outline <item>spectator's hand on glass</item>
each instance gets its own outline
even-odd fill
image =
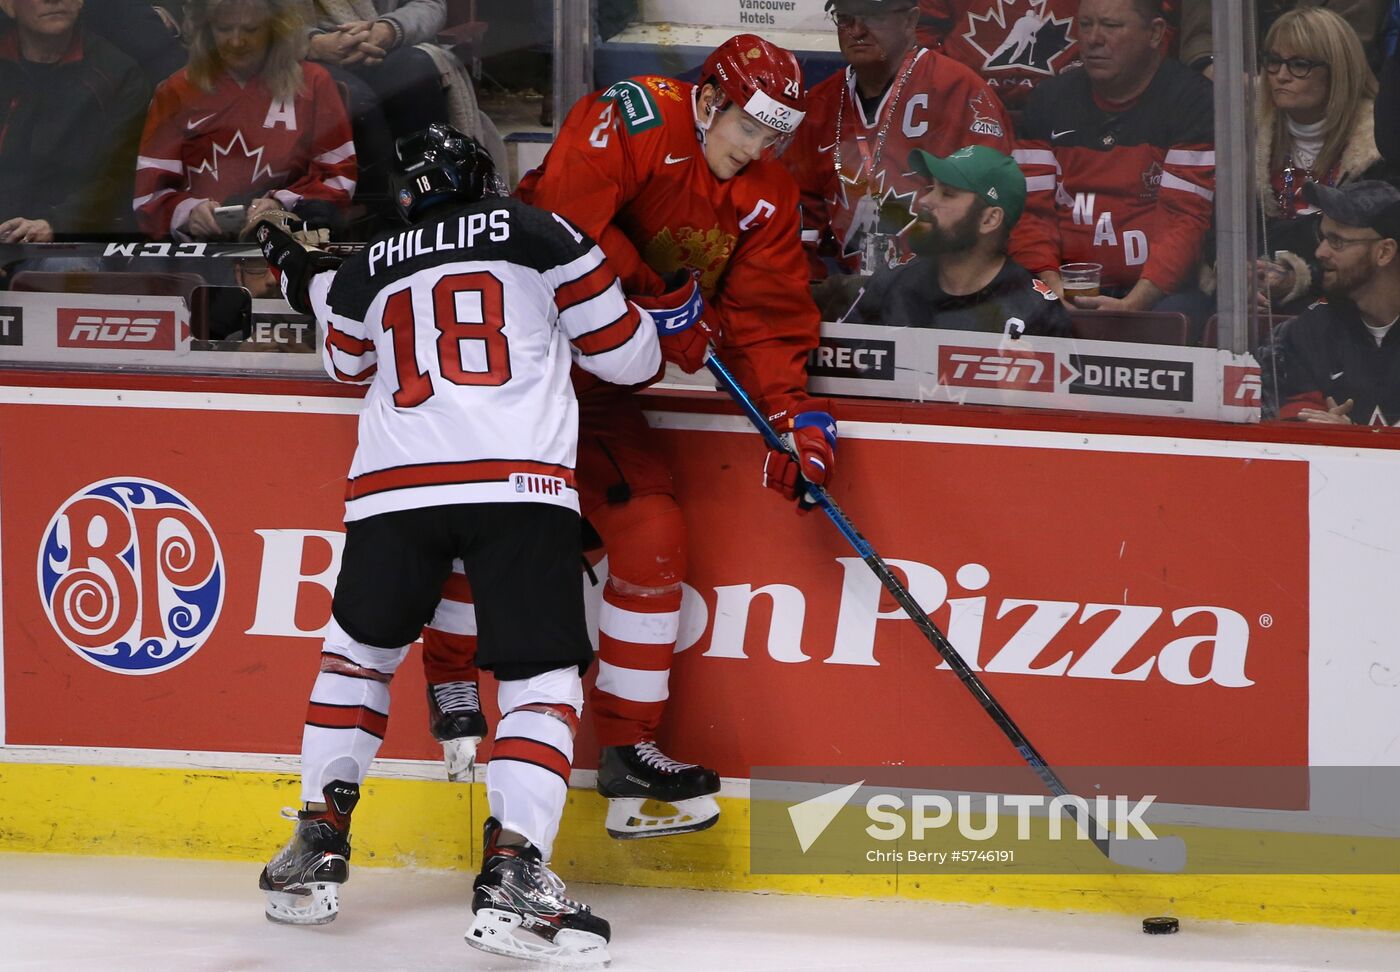
[[[1349,414],[1354,406],[1354,399],[1349,399],[1339,405],[1329,396],[1326,400],[1327,409],[1303,408],[1298,413],[1298,419],[1307,422],[1321,424],[1352,424]]]
[[[185,224],[184,231],[196,240],[215,240],[225,237],[225,232],[218,222],[215,212],[220,203],[210,200],[206,200],[192,209]]]
[[[0,242],[11,243],[47,243],[53,241],[53,228],[47,220],[32,220],[21,217],[15,217],[0,223]]]

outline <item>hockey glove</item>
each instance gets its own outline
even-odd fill
[[[634,297],[633,302],[650,313],[659,333],[662,354],[664,359],[679,366],[687,373],[694,373],[702,367],[711,342],[719,339],[719,331],[704,320],[705,308],[697,274],[681,269],[667,279],[668,292],[658,297]]]
[[[772,418],[775,430],[782,430],[784,440],[798,456],[797,462],[786,452],[771,449],[766,456],[762,483],[790,500],[797,500],[799,512],[806,512],[816,503],[805,488],[806,482],[824,486],[834,469],[837,428],[835,419],[825,410],[812,409],[790,416],[785,411]]]
[[[334,270],[342,264],[341,259],[318,249],[306,247],[273,220],[260,220],[256,226],[254,236],[289,305],[299,313],[308,314],[313,312],[309,297],[309,288],[312,278],[321,272]]]

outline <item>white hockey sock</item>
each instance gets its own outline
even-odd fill
[[[333,620],[323,648],[321,670],[311,692],[302,743],[302,801],[307,803],[323,801],[323,788],[333,780],[362,783],[386,733],[389,708],[389,682],[408,649],[379,649],[351,640]]]
[[[573,756],[573,741],[582,707],[582,685],[576,668],[571,666],[524,680],[499,682],[498,703],[505,714],[499,724],[487,771],[488,804],[492,815],[507,829],[523,835],[549,861],[567,795],[567,782]]]

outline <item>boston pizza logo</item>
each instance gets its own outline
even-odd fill
[[[183,663],[201,647],[215,627],[224,597],[225,574],[219,545],[206,519],[190,501],[164,484],[133,478],[118,478],[96,483],[69,497],[56,512],[42,536],[38,566],[39,589],[47,617],[62,640],[85,660],[108,671],[132,675],[156,674]]]

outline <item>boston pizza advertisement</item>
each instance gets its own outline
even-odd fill
[[[935,426],[845,422],[833,494],[1043,753],[1057,765],[1307,765],[1309,753],[1309,482],[1306,462],[1083,446],[1083,436],[1040,436],[1040,444],[958,441]],[[0,404],[0,592],[3,596],[4,744],[17,746],[296,753],[340,554],[343,477],[353,451],[356,400],[298,397],[10,389]],[[1018,765],[1019,757],[822,514],[800,515],[759,484],[763,449],[738,416],[691,414],[672,403],[654,419],[674,466],[691,537],[690,570],[664,746],[741,779],[756,765]],[[439,759],[426,730],[422,675],[415,652],[396,676],[386,758]],[[585,737],[577,764],[590,767],[596,747]]]

